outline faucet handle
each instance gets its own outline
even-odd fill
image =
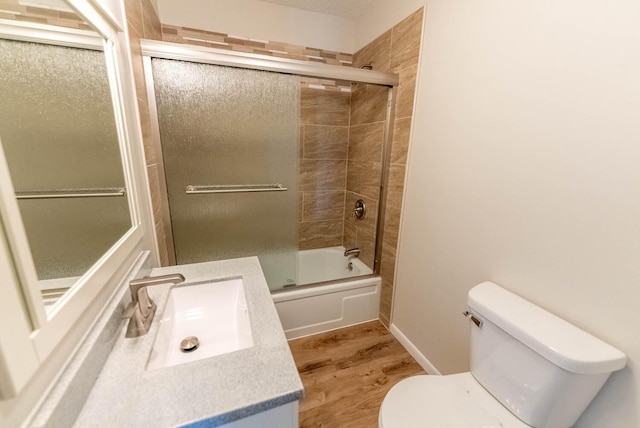
[[[152,277],[148,276],[130,281],[129,284],[132,298],[132,302],[137,303],[144,318],[148,317],[155,304],[148,294],[147,287],[169,283],[177,284],[185,281],[183,274],[170,274],[168,275],[164,275]]]
[[[128,307],[125,310],[125,315],[129,315],[130,322],[127,330],[126,337],[137,337],[146,334],[149,329],[157,307],[155,303],[149,296],[146,287],[170,283],[175,284],[181,283],[185,280],[184,276],[180,274],[170,274],[153,277],[148,276],[130,281],[129,284],[132,300]]]
[[[366,207],[365,203],[362,199],[358,199],[355,203],[355,206],[352,212],[352,218],[360,220],[364,219],[366,212]]]

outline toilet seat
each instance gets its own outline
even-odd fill
[[[394,386],[387,394],[380,408],[379,421],[379,428],[531,428],[515,416],[499,402],[475,380],[470,372],[458,374],[443,376],[416,376],[405,379]]]

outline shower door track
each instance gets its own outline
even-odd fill
[[[395,119],[395,109],[399,79],[398,74],[358,68],[259,55],[248,53],[145,39],[140,39],[152,132],[151,139],[160,143],[160,135],[151,62],[151,58],[166,59],[231,67],[267,71],[316,78],[343,80],[352,82],[385,86],[389,89],[387,102],[386,123],[382,152],[382,171],[380,189],[380,198],[378,204],[373,275],[380,275],[386,204],[388,193],[389,172],[393,134],[393,123]],[[165,227],[170,264],[176,264],[170,220]],[[161,200],[168,201],[166,182],[164,178],[164,162],[160,152],[158,161],[161,178]],[[171,218],[167,201],[161,209],[166,219]]]
[[[342,80],[387,86],[397,86],[399,81],[398,75],[391,73],[313,62],[274,57],[268,57],[261,55],[166,42],[143,39],[141,41],[142,56],[157,58],[178,60],[201,63],[291,74],[308,77]]]

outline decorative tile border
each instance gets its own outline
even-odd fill
[[[334,91],[345,92],[352,92],[351,84],[352,83],[348,81],[323,79],[307,77],[301,77],[300,84],[301,82],[301,88],[306,88],[313,89]]]
[[[180,43],[257,54],[298,60],[319,62],[328,64],[348,66],[352,66],[352,54],[331,51],[309,47],[300,46],[284,43],[251,38],[185,27],[162,24],[162,30],[163,40],[169,42]]]
[[[53,8],[48,8],[22,5],[6,2],[0,2],[0,18],[5,19],[38,23],[84,30],[93,30],[93,28],[84,22],[84,20],[75,13],[73,11]]]

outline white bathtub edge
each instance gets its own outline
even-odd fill
[[[334,284],[319,286],[313,286],[300,289],[293,289],[272,294],[273,301],[276,303],[322,295],[326,294],[335,293],[347,290],[370,287],[372,286],[372,282],[376,282],[379,286],[382,280],[378,277],[370,278],[351,280]]]
[[[401,331],[393,322],[390,326],[390,331],[395,338],[402,344],[407,351],[429,375],[442,375],[431,362],[427,359],[425,355],[421,353],[418,349]]]
[[[379,309],[381,281],[379,277],[370,278],[323,286],[312,287],[279,293],[272,296],[286,336],[288,340],[325,332],[378,319]]]

